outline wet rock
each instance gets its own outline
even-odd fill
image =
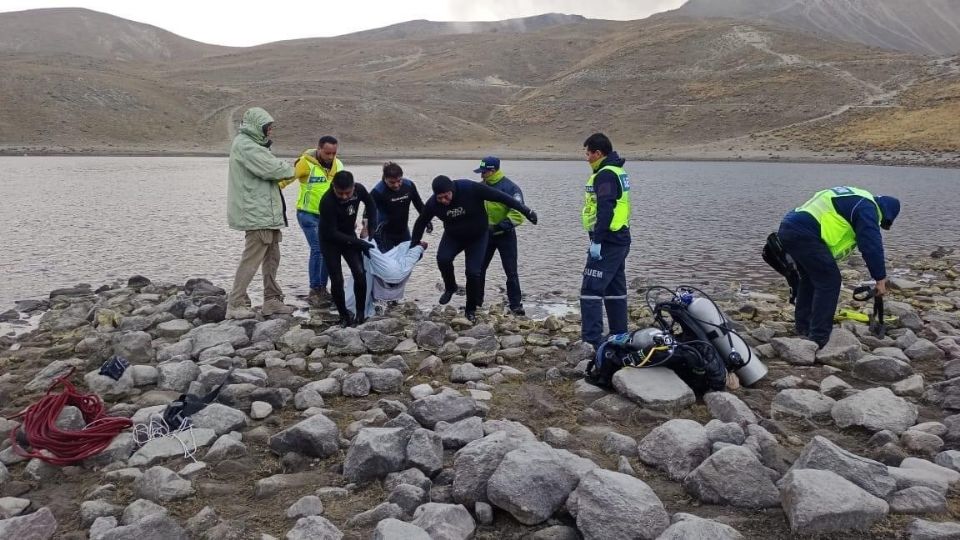
[[[711,445],[705,429],[702,425],[692,420],[682,419],[673,419],[654,429],[640,441],[638,452],[641,461],[665,471],[673,480],[681,480],[691,471],[699,466],[710,454]]]
[[[901,514],[943,513],[946,512],[946,498],[942,492],[926,487],[912,487],[894,493],[890,498],[889,503],[891,512]]]
[[[616,372],[613,377],[613,385],[619,393],[642,406],[655,410],[664,411],[678,411],[694,403],[696,399],[692,390],[671,369],[658,367],[640,370],[634,369],[622,369]]]
[[[318,414],[306,419],[270,437],[269,442],[270,449],[279,456],[289,452],[296,452],[304,455],[323,458],[339,453],[339,446],[340,434],[336,424],[324,415]]]
[[[805,339],[780,337],[771,340],[771,344],[779,357],[793,365],[812,365],[816,362],[817,345],[815,342]]]
[[[815,436],[806,446],[793,464],[793,469],[807,469],[828,470],[852,482],[872,495],[884,499],[896,489],[896,480],[890,476],[886,466],[878,462],[854,454],[838,446],[828,439],[821,436]]]
[[[359,371],[366,376],[370,382],[370,387],[374,392],[381,393],[397,393],[401,391],[403,380],[403,373],[399,370],[391,368],[363,368]]]
[[[675,513],[671,519],[672,523],[656,540],[687,540],[691,539],[714,540],[740,540],[744,537],[734,528],[724,524],[685,513]]]
[[[867,531],[877,521],[884,518],[890,508],[886,502],[870,494],[851,482],[831,471],[807,469],[793,469],[780,482],[784,509],[793,532],[797,534],[826,534],[854,530]]]
[[[431,540],[431,536],[423,529],[411,523],[407,523],[394,518],[389,518],[379,522],[374,530],[372,540]]]
[[[307,516],[299,519],[293,529],[289,530],[286,536],[286,540],[339,540],[343,538],[343,534],[335,525],[325,518],[321,516]]]
[[[161,466],[154,466],[147,470],[138,478],[134,482],[134,491],[136,496],[156,502],[162,501],[166,502],[178,500],[191,496],[194,492],[191,482],[182,478],[171,470]]]
[[[405,466],[406,448],[410,434],[401,428],[363,428],[354,439],[347,453],[343,466],[343,474],[349,481],[360,482],[380,478],[391,472],[401,471]]]
[[[701,501],[713,504],[721,504],[747,508],[767,508],[780,506],[780,495],[771,477],[776,477],[776,472],[765,468],[753,453],[744,447],[730,446],[721,449],[710,456],[684,478],[683,486],[686,491]]]
[[[482,421],[479,417],[473,416],[456,422],[450,423],[442,421],[437,422],[434,428],[435,432],[440,435],[442,442],[444,448],[453,449],[458,449],[475,440],[482,438],[484,435]]]
[[[439,421],[449,422],[455,422],[474,415],[479,411],[475,400],[471,398],[448,393],[431,395],[415,401],[410,408],[410,413],[422,426],[433,429]]]
[[[870,382],[882,384],[900,381],[913,374],[913,369],[911,365],[895,358],[867,355],[856,362],[853,368],[853,373],[856,378]]]
[[[873,431],[878,431],[886,429],[898,434],[904,431],[915,423],[918,413],[916,406],[901,398],[894,395],[891,390],[882,387],[865,390],[837,402],[830,413],[839,428],[854,426],[860,426]]]
[[[715,418],[723,422],[732,422],[741,425],[753,424],[757,423],[757,417],[747,405],[735,395],[728,392],[709,392],[702,397],[711,415]]]
[[[669,526],[670,519],[661,501],[650,487],[639,479],[626,475],[601,469],[595,469],[584,476],[582,480],[570,496],[566,504],[568,510],[576,519],[577,526],[585,540],[621,538],[655,539]]]
[[[487,494],[490,503],[508,512],[523,524],[534,525],[544,521],[563,505],[569,495],[577,485],[580,479],[579,475],[567,467],[558,451],[542,443],[527,443],[506,454],[488,481]]]
[[[464,506],[451,504],[428,503],[419,507],[414,514],[414,518],[410,523],[426,531],[432,540],[465,540],[472,538],[477,525],[473,518]]]
[[[771,414],[773,418],[787,417],[791,416],[795,417],[816,419],[823,418],[829,418],[836,401],[814,390],[800,389],[788,389],[780,392],[775,396],[771,404]]]
[[[908,527],[906,531],[909,536],[910,540],[955,540],[960,537],[960,523],[952,522],[938,522],[916,519]]]

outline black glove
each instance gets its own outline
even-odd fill
[[[363,254],[369,256],[370,251],[373,246],[369,243],[361,240],[358,244],[358,248],[360,249]]]
[[[419,241],[415,240],[411,240],[409,246],[411,249],[419,245]]]
[[[528,207],[524,207],[522,212],[524,215],[532,224],[536,225],[538,221],[538,217],[535,211],[534,211]]]
[[[428,222],[425,227],[426,232],[432,234],[433,232],[433,228],[432,221],[430,222]]]

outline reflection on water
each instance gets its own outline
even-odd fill
[[[181,283],[190,277],[203,276],[228,289],[243,245],[242,233],[227,228],[225,216],[226,158],[0,157],[0,219],[5,225],[0,243],[0,312],[12,306],[13,300],[46,295],[50,290],[83,282],[99,285],[138,273],[154,279]],[[628,261],[628,280],[672,283],[740,282],[749,287],[776,278],[758,255],[766,235],[776,228],[782,215],[821,188],[849,184],[902,198],[904,210],[887,238],[888,250],[900,254],[959,244],[960,228],[943,226],[945,216],[952,216],[960,198],[956,170],[840,165],[679,162],[628,162],[626,168],[632,177],[633,243]],[[540,225],[523,225],[519,231],[521,283],[525,293],[576,296],[588,242],[579,219],[583,185],[589,172],[586,162],[503,161],[503,171],[523,188],[527,203],[539,213]],[[287,294],[305,294],[307,248],[294,216],[295,185],[285,191],[292,226],[284,231],[280,280]],[[437,174],[474,179],[475,160],[398,160],[426,198],[431,180]],[[430,305],[436,302],[439,276],[433,257],[439,236],[438,232],[424,239],[432,244],[411,281],[408,296]],[[368,189],[380,178],[378,165],[350,166],[349,154],[342,159]],[[488,299],[494,301],[505,280],[496,258],[488,274]]]

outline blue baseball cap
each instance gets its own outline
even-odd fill
[[[478,168],[473,171],[475,173],[481,173],[485,171],[492,171],[499,170],[500,166],[500,158],[489,156],[482,159]]]

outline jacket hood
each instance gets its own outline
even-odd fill
[[[319,166],[320,164],[316,157],[316,148],[308,148],[303,151],[300,158],[312,163],[315,165]]]
[[[621,167],[625,164],[626,160],[620,157],[616,151],[613,151],[603,158],[596,162],[592,162],[591,165],[593,168],[594,172],[599,171],[603,167],[609,165],[617,167]]]
[[[267,139],[263,132],[263,126],[274,121],[270,114],[262,108],[258,107],[254,107],[249,109],[244,113],[240,127],[240,131],[261,145],[267,144]]]
[[[894,197],[881,195],[874,198],[881,212],[881,227],[888,230],[899,214],[901,206],[900,201]]]

